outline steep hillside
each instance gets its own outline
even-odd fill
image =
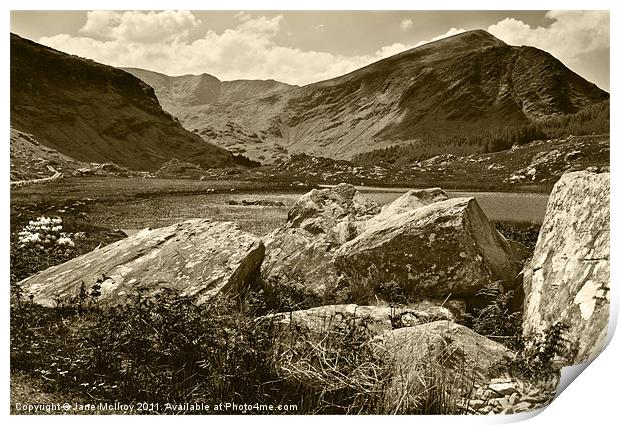
[[[220,80],[213,76],[205,73],[198,75],[187,75],[172,77],[164,74],[137,68],[121,68],[137,77],[152,87],[160,103],[165,110],[172,113],[175,107],[201,105],[214,103],[218,102],[220,95],[221,84]]]
[[[42,144],[78,161],[105,163],[110,162],[136,170],[156,170],[165,162],[173,158],[194,163],[206,168],[234,165],[235,160],[230,152],[206,142],[183,128],[176,120],[161,108],[151,87],[127,72],[82,58],[66,54],[11,34],[11,126],[15,129],[31,134]]]
[[[316,155],[348,159],[357,154],[392,145],[412,143],[433,144],[444,138],[523,125],[563,114],[576,113],[585,107],[609,99],[609,94],[577,75],[548,53],[535,48],[510,46],[483,30],[474,30],[424,45],[377,62],[343,76],[298,88],[283,90],[261,98],[239,101],[228,104],[211,104],[190,106],[173,111],[186,128],[223,147],[266,162],[300,152]]]

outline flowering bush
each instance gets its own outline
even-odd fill
[[[69,249],[75,246],[70,234],[63,232],[62,219],[58,218],[52,218],[41,216],[34,221],[30,220],[28,225],[24,229],[18,233],[19,248],[25,248],[34,246],[41,250],[45,250],[48,247],[52,247],[56,245]]]

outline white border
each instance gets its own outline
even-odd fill
[[[347,9],[364,10],[461,10],[465,9],[492,10],[538,10],[555,9],[568,10],[591,9],[611,9],[611,37],[612,43],[610,92],[617,86],[618,64],[617,45],[613,41],[618,39],[617,12],[613,10],[613,2],[596,0],[584,1],[537,1],[527,0],[503,2],[491,1],[471,1],[467,2],[449,1],[417,2],[401,0],[363,1],[346,1],[322,0],[290,2],[284,1],[266,1],[232,0],[213,2],[178,0],[174,2],[118,0],[81,2],[73,1],[9,1],[0,22],[6,27],[4,42],[0,43],[3,58],[2,79],[4,89],[2,133],[7,137],[9,133],[9,47],[8,31],[10,19],[9,9],[22,10],[143,9],[280,10],[343,10]],[[531,419],[531,423],[609,423],[614,416],[618,397],[620,350],[616,337],[607,348],[568,389],[563,392],[544,412]],[[358,423],[375,423],[379,420],[409,424],[413,422],[432,423],[506,423],[526,419],[522,414],[503,417],[415,417],[405,416],[390,418],[380,418],[372,416],[357,416],[353,418],[299,416],[294,418],[277,416],[261,417],[252,417],[253,421],[268,423],[291,421],[302,423],[313,423],[317,421],[354,421]],[[2,321],[2,331],[7,344],[1,355],[4,366],[2,373],[4,385],[2,389],[4,414],[8,414],[9,387],[8,358],[9,337],[8,332],[8,296],[9,236],[6,230],[1,235],[4,254],[0,260],[6,277],[2,303],[5,320]],[[221,417],[203,416],[176,418],[151,416],[145,417],[88,417],[89,421],[147,421],[162,422],[182,420],[196,423],[232,421],[238,419],[228,416]],[[0,165],[5,185],[2,192],[2,217],[5,230],[9,228],[9,166],[8,143],[5,142],[2,159]],[[20,422],[40,419],[54,423],[81,422],[85,420],[83,416],[53,417],[11,416],[10,421]],[[612,258],[618,251],[615,211],[618,203],[612,194]],[[615,132],[617,120],[612,119],[612,169],[618,161]],[[610,324],[613,329],[617,323],[618,297],[612,288],[612,316]],[[617,282],[618,268],[612,261],[611,270],[612,282]],[[616,98],[611,96],[611,108],[614,112],[618,110]],[[612,193],[616,183],[615,175],[612,171]]]

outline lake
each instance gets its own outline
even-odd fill
[[[108,227],[122,229],[129,234],[146,227],[159,227],[169,225],[192,218],[210,218],[214,220],[233,221],[239,224],[242,229],[260,235],[265,234],[283,225],[286,221],[287,211],[302,194],[277,191],[265,191],[258,193],[246,193],[186,194],[166,195],[119,202],[100,202],[89,214],[94,223]],[[548,198],[546,194],[479,192],[447,191],[449,197],[475,197],[486,215],[493,221],[505,221],[542,224]],[[359,187],[363,194],[381,205],[391,202],[409,189]],[[282,201],[286,207],[272,207],[228,205],[229,200],[239,202],[244,201],[262,200]]]

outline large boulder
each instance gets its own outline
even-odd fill
[[[264,256],[264,246],[258,238],[240,230],[236,224],[229,222],[216,222],[205,219],[196,219],[153,230],[146,229],[118,242],[95,250],[57,266],[52,267],[20,282],[25,293],[33,296],[33,302],[52,307],[56,301],[70,299],[78,294],[83,283],[89,292],[93,284],[99,284],[101,294],[98,301],[100,305],[122,304],[128,296],[136,293],[138,289],[146,296],[155,294],[166,289],[176,290],[181,295],[196,296],[196,303],[202,303],[219,293],[235,294],[248,284],[250,279],[258,272]]]
[[[414,299],[445,297],[467,298],[475,296],[480,288],[495,281],[502,281],[506,287],[511,287],[518,270],[510,245],[493,227],[474,198],[457,198],[433,203],[409,212],[401,213],[375,223],[354,239],[342,245],[334,254],[334,263],[338,271],[352,280],[366,277],[378,281],[395,281],[408,297]]]
[[[563,175],[554,188],[550,196],[545,217],[531,262],[524,269],[524,290],[525,294],[524,317],[524,335],[529,336],[539,335],[558,322],[568,326],[565,336],[575,351],[574,358],[567,360],[575,364],[591,360],[601,351],[607,332],[609,317],[609,298],[610,278],[609,265],[610,243],[610,173],[594,174],[587,172],[575,172]]]
[[[379,212],[379,206],[361,195],[353,185],[343,183],[331,188],[313,190],[299,198],[289,211],[286,225],[272,232],[264,238],[266,250],[265,260],[261,272],[264,281],[274,290],[291,291],[307,295],[311,304],[310,298],[319,300],[336,287],[340,281],[339,274],[333,265],[333,251],[344,242],[357,236],[359,225]],[[339,301],[333,297],[330,301]]]
[[[301,228],[313,234],[325,234],[334,239],[338,244],[357,236],[354,227],[356,222],[366,220],[379,213],[380,209],[376,203],[366,198],[357,191],[353,185],[342,183],[334,187],[323,189],[315,189],[299,198],[289,211],[286,226],[290,228]]]
[[[447,200],[448,198],[447,194],[441,188],[432,188],[428,189],[424,189],[410,190],[389,204],[384,205],[378,215],[373,218],[373,220],[380,221],[398,214],[412,211],[434,203]]]
[[[514,256],[513,249],[493,227],[473,198],[448,200],[445,192],[438,188],[409,191],[379,211],[375,204],[366,200],[350,185],[342,184],[333,188],[313,191],[303,196],[292,208],[286,225],[265,237],[266,255],[262,272],[265,282],[284,288],[287,282],[293,282],[297,291],[333,304],[345,302],[368,302],[369,293],[388,284],[393,290],[395,282],[400,294],[412,299],[445,297],[470,298],[484,285],[499,280],[507,287],[511,287],[518,268]]]
[[[304,294],[308,297],[321,298],[332,288],[336,287],[340,279],[336,270],[333,265],[333,259],[334,241],[319,235],[315,235],[302,228],[288,228],[284,227],[273,232],[264,238],[266,253],[261,272],[263,279],[273,290],[284,291],[293,289],[297,292]],[[298,285],[298,288],[286,288],[287,285]]]
[[[373,339],[374,350],[385,359],[391,370],[391,379],[385,390],[384,406],[388,413],[405,413],[417,411],[422,404],[443,399],[444,406],[435,406],[445,411],[454,413],[462,402],[470,397],[474,384],[489,383],[501,375],[498,365],[511,357],[512,352],[502,345],[478,334],[469,328],[444,320],[389,331]]]
[[[262,320],[270,320],[279,325],[284,331],[288,328],[293,331],[324,333],[332,331],[348,331],[354,328],[362,329],[369,337],[378,335],[387,331],[403,327],[414,326],[429,322],[441,320],[451,320],[455,317],[447,308],[439,306],[420,306],[400,307],[378,306],[365,306],[353,304],[346,304],[342,305],[328,305],[302,310],[272,314],[263,316]]]

